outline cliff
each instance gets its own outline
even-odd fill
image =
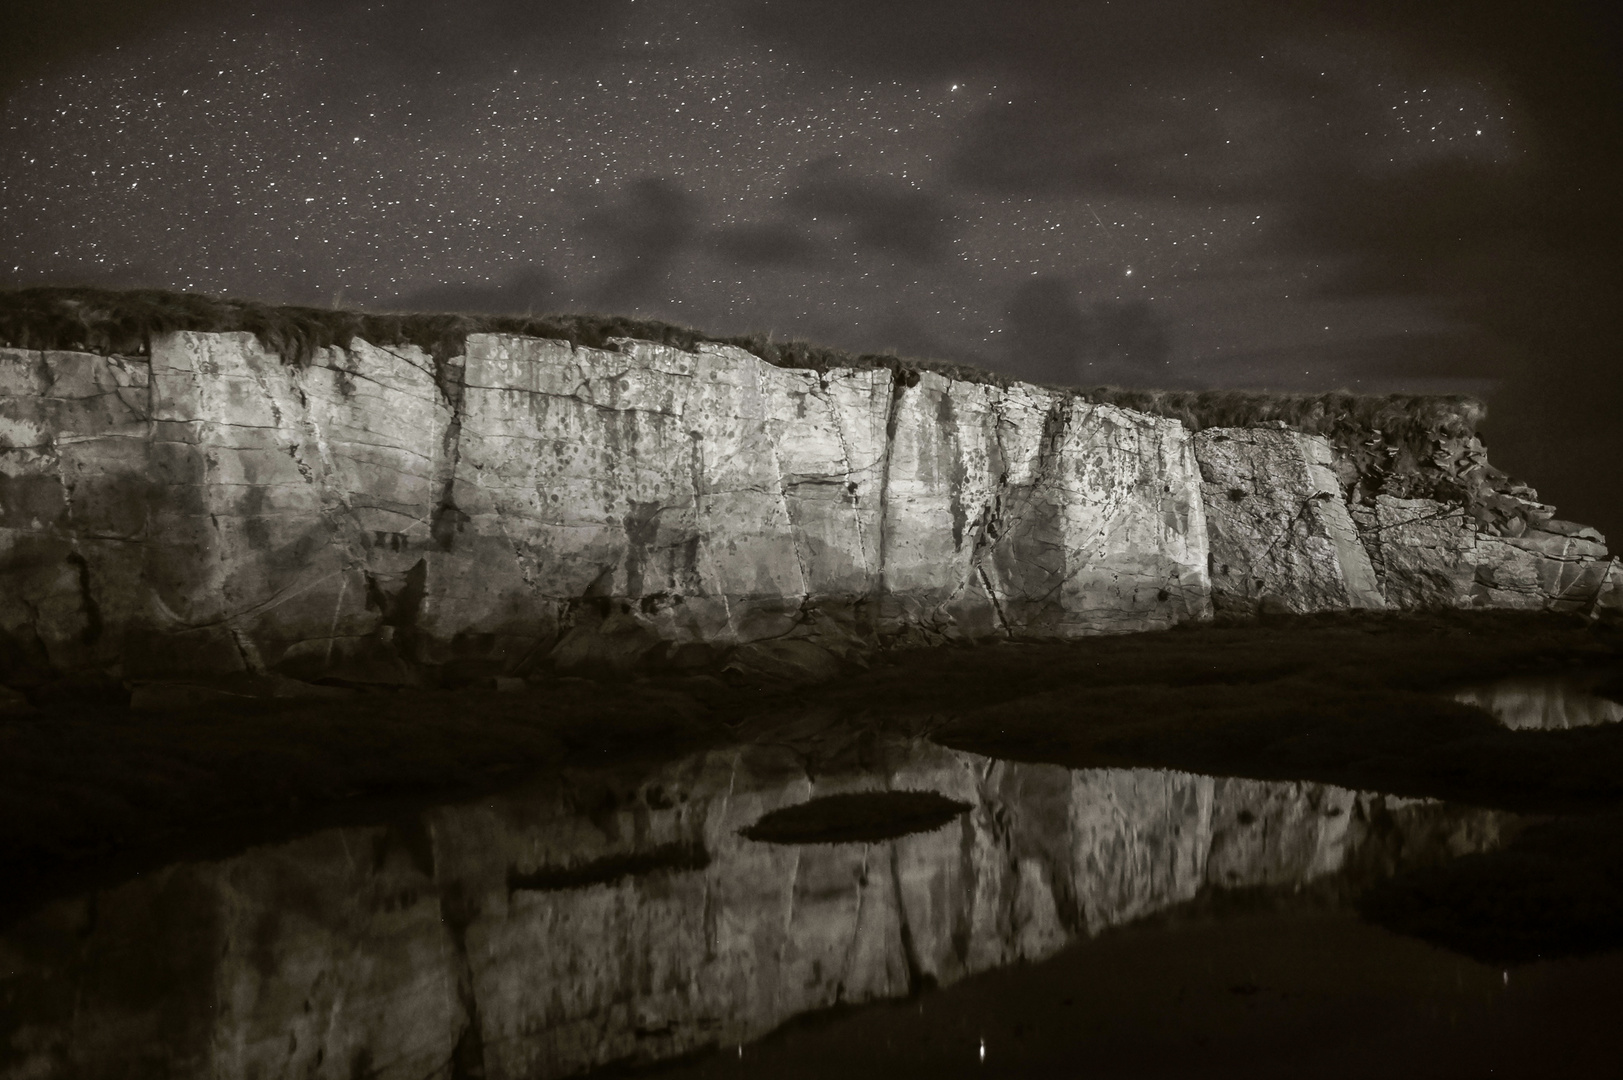
[[[789,747],[749,745],[695,755],[639,776],[598,769],[540,789],[412,814],[389,826],[334,829],[215,862],[177,864],[98,893],[54,902],[0,935],[13,1009],[0,1020],[0,1076],[423,1076],[554,1077],[615,1063],[642,1064],[752,1041],[799,1013],[908,995],[1002,966],[1041,960],[1078,941],[1216,891],[1251,888],[1347,895],[1395,871],[1495,848],[1520,826],[1512,815],[1305,783],[1229,779],[1160,770],[1090,769],[1002,762],[921,742],[873,745],[865,765],[820,761],[815,780]],[[942,828],[869,844],[766,844],[742,835],[763,814],[819,796],[860,791],[937,791],[967,806]]]
[[[945,367],[679,334],[653,324],[610,324],[661,339],[605,337],[602,325],[312,314],[308,321],[216,305],[133,322],[108,302],[31,294],[1,314],[0,405],[0,679],[19,686],[61,673],[102,672],[133,681],[238,672],[391,684],[645,663],[696,667],[725,659],[763,670],[821,671],[882,644],[1149,630],[1225,612],[1498,605],[1590,611],[1619,603],[1618,578],[1598,533],[1563,521],[1485,462],[1470,403],[1372,407],[1372,399],[1151,395],[1038,387]]]

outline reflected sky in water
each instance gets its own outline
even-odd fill
[[[1303,964],[1273,945],[1306,935],[1358,957],[1383,950],[1446,957],[1464,999],[1480,1001],[1481,966],[1359,923],[1339,900],[1397,870],[1494,849],[1519,827],[1513,815],[1307,783],[1232,779],[1153,769],[1078,769],[1000,761],[919,741],[863,741],[823,759],[794,744],[758,742],[700,753],[653,768],[592,770],[471,804],[430,808],[385,825],[333,829],[217,862],[178,864],[97,893],[53,902],[0,934],[0,1078],[123,1075],[545,1078],[613,1064],[812,1075],[927,1059],[971,1063],[995,1070],[1019,1044],[1078,1049],[1066,1026],[1120,1041],[1134,1024],[1165,1027],[1170,993],[1216,996],[1224,1008],[1278,1008],[1276,965]],[[770,843],[742,835],[766,814],[825,796],[887,791],[932,792],[967,806],[940,826],[874,843]],[[1220,967],[1175,974],[1199,957],[1222,955]],[[1386,981],[1401,984],[1414,964],[1405,959]],[[1061,1060],[1045,1050],[1026,1064]],[[806,1028],[805,1016],[837,1017]]]

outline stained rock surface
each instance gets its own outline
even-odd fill
[[[1175,772],[1011,764],[915,741],[879,745],[863,767],[823,768],[813,781],[790,749],[757,745],[705,752],[638,775],[582,772],[567,783],[420,813],[386,827],[334,829],[218,862],[179,864],[93,895],[55,902],[1,935],[0,1077],[127,1075],[305,1077],[479,1075],[495,1078],[569,1076],[612,1061],[643,1063],[750,1041],[804,1011],[895,997],[1011,963],[1043,959],[1070,943],[1221,888],[1302,885],[1341,874],[1369,880],[1397,867],[1495,847],[1514,822],[1505,815],[1302,783],[1226,779]],[[769,812],[823,795],[879,790],[936,792],[969,808],[937,829],[871,844],[761,844],[741,834]]]
[[[1280,427],[1206,429],[1195,436],[1207,512],[1213,601],[1218,611],[1254,611],[1267,596],[1285,608],[1299,612],[1387,607],[1368,555],[1357,534],[1333,468],[1332,450],[1326,439]]]
[[[0,491],[0,620],[12,666],[71,672],[118,666],[128,680],[247,670],[366,683],[405,683],[424,665],[478,675],[523,671],[551,658],[563,667],[621,666],[683,644],[810,640],[832,654],[881,640],[1073,634],[1161,627],[1209,612],[1204,517],[1190,437],[1181,424],[1020,384],[1006,389],[925,374],[900,382],[884,369],[817,371],[776,368],[732,346],[701,345],[697,352],[630,340],[609,351],[529,338],[472,334],[465,355],[438,362],[415,348],[322,350],[307,367],[289,366],[246,333],[177,333],[153,341],[150,360],[55,352],[0,351],[4,486]]]
[[[65,674],[107,675],[130,683],[246,673],[367,685],[722,661],[750,671],[817,678],[881,644],[1150,630],[1221,612],[1475,605],[1583,609],[1623,605],[1623,590],[1598,533],[1556,520],[1523,485],[1493,491],[1493,506],[1391,496],[1359,471],[1368,461],[1284,426],[1201,430],[1060,390],[867,367],[804,370],[774,366],[736,347],[705,342],[692,351],[628,338],[598,349],[505,334],[470,334],[458,356],[354,342],[291,365],[246,332],[158,334],[147,357],[0,349],[0,680],[23,687]],[[1490,474],[1476,441],[1437,455],[1467,479]]]

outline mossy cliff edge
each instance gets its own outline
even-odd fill
[[[720,340],[661,324],[575,317],[546,320],[354,315],[145,293],[36,290],[0,296],[0,677],[16,687],[73,672],[139,681],[238,671],[360,683],[443,681],[633,664],[704,666],[724,659],[761,670],[819,670],[883,644],[1002,637],[1047,638],[1159,628],[1221,612],[1482,606],[1592,611],[1617,603],[1617,576],[1598,533],[1567,522],[1490,466],[1474,431],[1483,410],[1467,399],[1185,394],[1038,387],[964,369],[744,339]]]

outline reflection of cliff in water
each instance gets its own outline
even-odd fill
[[[1525,676],[1506,679],[1494,683],[1462,689],[1455,694],[1455,700],[1477,706],[1490,713],[1506,727],[1517,730],[1544,730],[1577,728],[1623,721],[1623,705],[1594,693],[1589,684],[1595,680],[1544,676]]]
[[[1341,873],[1360,877],[1497,844],[1505,816],[1312,784],[1221,779],[1174,772],[1010,764],[921,742],[874,748],[867,765],[820,773],[814,783],[789,749],[757,745],[696,755],[627,782],[608,771],[475,804],[433,809],[394,827],[336,829],[215,863],[181,865],[39,911],[0,937],[4,1004],[0,1076],[206,1075],[259,1076],[555,1076],[617,1059],[652,1060],[753,1039],[800,1012],[896,996],[1012,962],[1045,957],[1074,940],[1192,899],[1209,887],[1291,886]],[[822,794],[886,788],[934,791],[972,806],[940,829],[877,843],[785,845],[755,842],[739,835],[766,812]]]

